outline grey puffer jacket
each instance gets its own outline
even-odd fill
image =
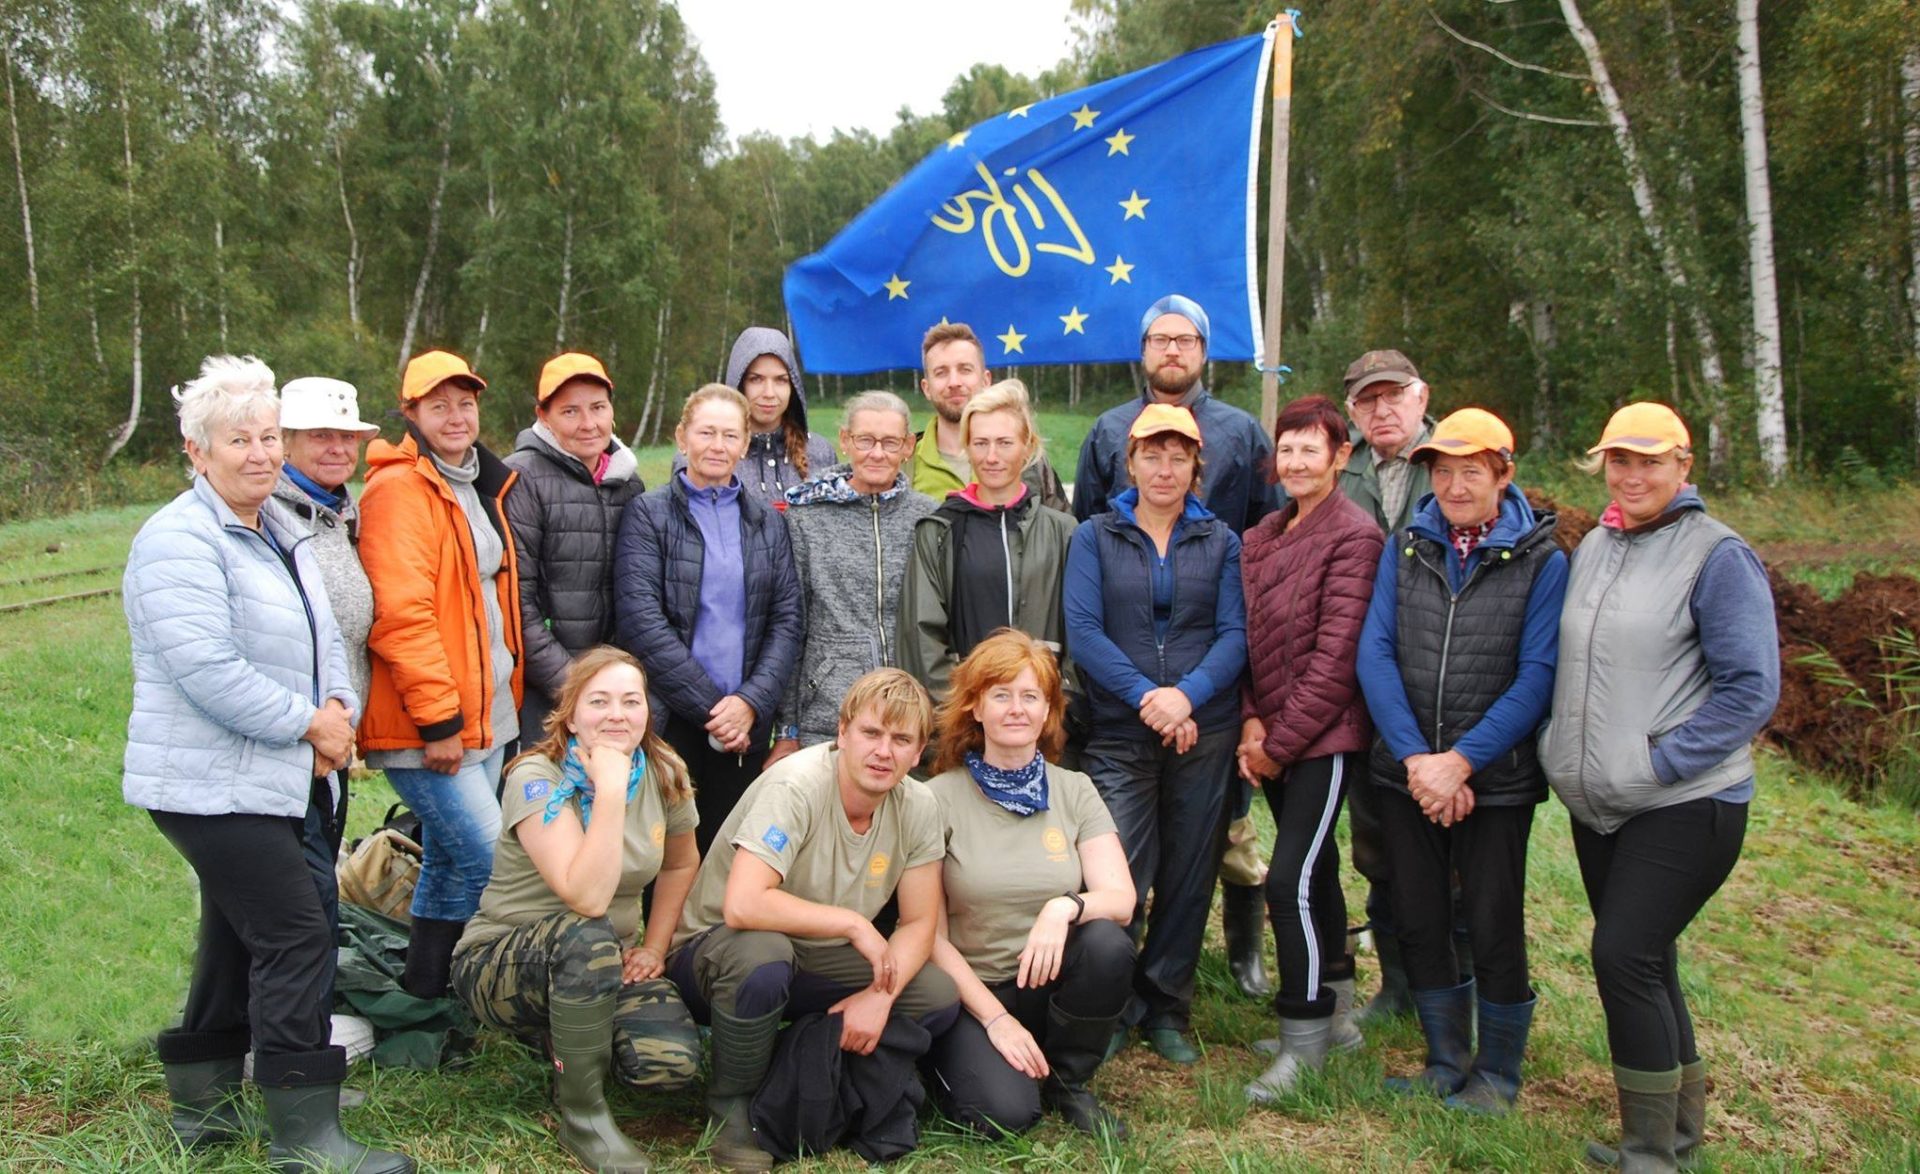
[[[859,494],[851,485],[850,466],[842,464],[789,493],[786,515],[795,564],[805,601],[801,656],[778,712],[776,737],[796,726],[802,747],[831,740],[837,735],[839,705],[848,687],[867,671],[900,663],[895,643],[902,583],[906,574],[916,523],[936,509],[933,500],[912,490],[903,470],[892,489],[880,494]]]
[[[274,492],[274,498],[289,509],[314,536],[312,547],[345,648],[352,689],[356,697],[366,699],[370,675],[367,641],[374,617],[373,593],[358,552],[360,518],[357,504],[343,487],[344,506],[339,511],[318,502],[283,472]]]
[[[308,808],[314,765],[312,748],[302,740],[320,704],[333,698],[358,713],[340,633],[335,623],[309,530],[272,498],[261,506],[260,520],[292,562],[292,571],[265,536],[245,525],[202,477],[146,522],[134,539],[123,580],[123,604],[132,639],[133,699],[123,763],[123,798],[140,808],[194,815],[249,814],[303,818]]]
[[[764,503],[778,505],[787,491],[824,472],[837,460],[833,443],[827,436],[807,431],[805,472],[795,466],[790,457],[785,431],[778,430],[751,435],[747,451],[734,471],[744,490]],[[725,383],[740,391],[749,365],[765,354],[780,358],[788,370],[792,391],[785,417],[804,432],[808,426],[806,395],[801,373],[791,341],[780,331],[767,327],[749,327],[738,336],[728,358]],[[672,467],[675,474],[685,468],[685,454],[676,454]]]
[[[526,683],[551,699],[558,696],[573,656],[614,637],[614,615],[612,591],[614,547],[626,503],[644,490],[633,451],[616,439],[611,442],[608,468],[597,485],[585,465],[558,447],[550,433],[538,426],[523,430],[505,463],[521,475],[505,504],[517,551]]]

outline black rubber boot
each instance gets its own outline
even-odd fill
[[[191,1149],[239,1141],[264,1132],[264,1121],[244,1106],[242,1088],[245,1054],[250,1043],[247,1031],[211,1033],[170,1030],[161,1033],[156,1042],[171,1102],[171,1127],[184,1148]]]
[[[413,917],[401,986],[409,993],[421,999],[441,998],[446,994],[453,950],[463,933],[467,922],[421,917]]]
[[[1523,1003],[1502,1005],[1479,1000],[1477,1026],[1478,1048],[1466,1084],[1444,1102],[1450,1107],[1476,1113],[1498,1115],[1508,1112],[1514,1104],[1521,1082],[1522,1063],[1537,999],[1531,998]]]
[[[581,1165],[597,1174],[644,1174],[650,1168],[647,1158],[618,1127],[605,1100],[605,1084],[612,1061],[613,1019],[618,996],[610,994],[590,1001],[551,1000],[549,1006],[549,1035],[554,1063],[553,1101],[558,1112],[557,1139]]]
[[[1273,988],[1264,966],[1263,947],[1267,924],[1264,887],[1226,884],[1222,882],[1222,926],[1229,968],[1241,992],[1249,998],[1265,1000],[1271,997]]]
[[[415,1167],[411,1159],[401,1153],[371,1148],[346,1134],[339,1123],[340,1083],[346,1071],[344,1051],[336,1046],[315,1053],[255,1055],[255,1076],[265,1105],[271,1136],[268,1157],[274,1169],[282,1174],[314,1174],[350,1171],[360,1174],[409,1174]]]
[[[1447,1097],[1460,1090],[1466,1081],[1472,1062],[1472,1018],[1474,1011],[1474,984],[1470,981],[1454,987],[1410,992],[1427,1044],[1426,1064],[1421,1072],[1410,1078],[1387,1078],[1387,1088],[1397,1092]]]
[[[1380,969],[1380,989],[1353,1018],[1355,1025],[1362,1026],[1414,1013],[1414,1005],[1397,938],[1376,929],[1373,938]]]
[[[1706,1066],[1703,1059],[1681,1066],[1680,1087],[1676,1097],[1674,1157],[1677,1170],[1692,1170],[1699,1162],[1699,1150],[1704,1138],[1706,1086]],[[1620,1164],[1620,1151],[1597,1142],[1588,1142],[1587,1160],[1598,1165],[1617,1168]]]
[[[1115,1023],[1113,1018],[1091,1019],[1079,1018],[1064,1012],[1055,1000],[1048,1005],[1047,1032],[1043,1049],[1050,1071],[1042,1085],[1042,1101],[1076,1129],[1089,1134],[1106,1134],[1117,1140],[1128,1137],[1127,1126],[1101,1103],[1087,1086],[1105,1057]]]
[[[771,1170],[773,1157],[758,1145],[751,1119],[751,1102],[764,1079],[776,1044],[784,1008],[750,1020],[738,1019],[716,1008],[711,1013],[713,1063],[707,1089],[707,1104],[711,1120],[716,1126],[709,1156],[716,1167],[732,1171],[755,1172]]]
[[[1663,1072],[1647,1072],[1614,1066],[1614,1074],[1621,1118],[1621,1142],[1617,1150],[1589,1141],[1586,1157],[1593,1164],[1614,1166],[1629,1174],[1668,1174],[1678,1169],[1675,1126],[1682,1071],[1679,1067]]]

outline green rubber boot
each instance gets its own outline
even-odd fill
[[[549,1005],[549,1035],[554,1064],[553,1101],[558,1113],[557,1140],[581,1165],[597,1174],[644,1174],[650,1168],[647,1158],[618,1127],[605,1100],[605,1085],[612,1061],[613,1018],[618,995],[610,994],[586,1002],[554,998]]]

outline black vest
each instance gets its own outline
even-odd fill
[[[1556,518],[1545,513],[1534,528],[1508,549],[1482,547],[1482,556],[1456,597],[1447,578],[1447,546],[1406,527],[1391,537],[1398,555],[1396,648],[1402,680],[1423,735],[1437,753],[1449,750],[1508,688],[1516,675],[1527,603],[1536,576],[1556,548],[1551,538]],[[1497,806],[1534,804],[1546,799],[1547,783],[1537,760],[1534,737],[1525,737],[1509,751],[1468,778],[1478,803]],[[1377,735],[1370,756],[1370,776],[1376,784],[1407,791],[1406,768]]]

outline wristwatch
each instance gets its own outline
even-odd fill
[[[800,734],[798,726],[789,724],[778,728],[776,732],[776,740],[789,740],[798,741]]]
[[[1070,891],[1063,894],[1067,899],[1073,902],[1076,907],[1076,912],[1070,922],[1073,926],[1079,924],[1084,920],[1085,906],[1084,899],[1078,894]]]

